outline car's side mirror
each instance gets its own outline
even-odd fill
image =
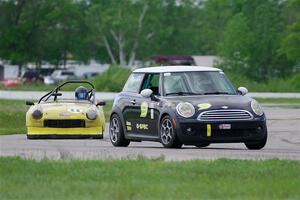
[[[248,93],[248,89],[244,87],[239,87],[237,91],[238,91],[239,94],[244,96],[244,95]]]
[[[26,105],[31,105],[29,106],[34,105],[34,102],[30,101],[26,101]]]
[[[154,95],[152,90],[150,89],[143,89],[140,93],[142,97],[147,98],[151,98],[152,101],[159,101],[159,99]]]
[[[96,104],[96,106],[105,106],[106,104],[106,102],[104,101],[98,101]]]
[[[141,97],[147,98],[151,97],[151,96],[153,93],[154,92],[150,89],[143,89],[140,94],[143,96]]]

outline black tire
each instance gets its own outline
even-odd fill
[[[245,143],[245,146],[250,150],[259,150],[263,148],[266,144],[267,140],[267,133],[266,133],[264,138],[261,140],[257,142],[253,143],[254,142],[249,143]]]
[[[166,148],[180,148],[182,147],[182,143],[179,140],[177,136],[176,130],[175,130],[171,119],[169,116],[165,116],[161,121],[160,126],[160,138],[162,145]]]
[[[111,143],[115,146],[123,147],[127,147],[130,143],[130,140],[125,139],[123,127],[120,119],[118,115],[117,114],[113,114],[110,121],[109,132],[110,139]]]
[[[195,145],[196,147],[201,148],[206,147],[210,145],[211,144],[207,142],[203,142],[203,143]]]

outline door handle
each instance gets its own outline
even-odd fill
[[[136,104],[136,100],[134,99],[130,101],[134,106]]]

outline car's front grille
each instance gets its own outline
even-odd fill
[[[229,110],[212,110],[203,112],[199,115],[197,119],[201,121],[222,121],[227,120],[225,121],[236,120],[246,120],[253,119],[253,115],[248,111],[244,110],[231,109]]]
[[[83,120],[45,120],[44,123],[44,127],[59,128],[74,128],[85,127],[85,121]]]

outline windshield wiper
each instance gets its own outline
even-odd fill
[[[197,93],[191,92],[174,92],[170,93],[167,93],[166,96],[171,95],[180,95],[178,96],[187,95],[199,95]]]
[[[230,94],[227,92],[207,92],[203,93],[204,95],[217,94]]]

